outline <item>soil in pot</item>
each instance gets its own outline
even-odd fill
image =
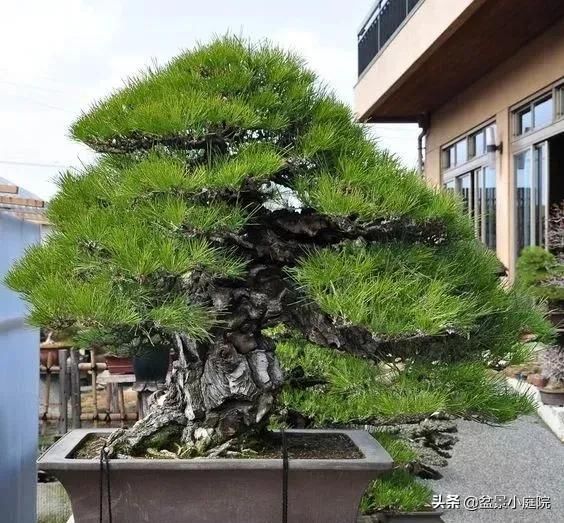
[[[302,433],[298,434],[292,433],[286,433],[287,450],[289,459],[360,459],[365,457],[347,435],[336,433]],[[268,432],[259,440],[249,442],[250,451],[243,457],[251,459],[282,459],[282,435],[277,432]],[[99,459],[100,453],[106,441],[106,437],[99,434],[91,434],[85,439],[80,447],[76,449],[70,457],[74,459]],[[242,458],[240,456],[228,455],[224,457]],[[137,458],[145,458],[149,456],[137,456]]]
[[[545,405],[564,406],[564,389],[549,389],[543,388],[545,389],[539,389],[541,400]]]
[[[170,350],[152,349],[143,352],[133,357],[133,367],[136,379],[138,381],[149,382],[147,381],[163,382],[165,381],[168,371],[170,363]]]

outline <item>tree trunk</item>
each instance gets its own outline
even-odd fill
[[[247,352],[241,352],[234,342],[223,339],[209,344],[195,343],[181,334],[176,338],[180,357],[175,363],[167,389],[162,394],[153,396],[148,415],[126,431],[120,431],[111,439],[114,452],[131,455],[144,453],[147,448],[173,450],[174,443],[178,443],[187,451],[200,454],[219,447],[234,437],[263,427],[271,410],[276,392],[282,383],[282,373],[275,355],[272,340],[260,335],[254,336],[252,344],[248,338],[247,344],[255,346]]]
[[[223,311],[221,327],[212,330],[210,341],[197,342],[179,333],[174,339],[179,358],[174,364],[169,383],[164,391],[153,395],[147,416],[129,429],[117,431],[111,438],[110,445],[113,454],[136,455],[144,453],[148,448],[178,451],[177,443],[185,453],[199,455],[215,451],[231,439],[253,430],[260,430],[265,426],[277,392],[282,385],[283,375],[274,352],[274,342],[260,332],[280,313],[279,273],[264,265],[257,265],[250,268],[247,279],[237,285],[212,283],[196,276],[191,283],[191,299],[195,296]]]

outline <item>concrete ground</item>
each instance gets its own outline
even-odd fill
[[[525,416],[510,424],[498,428],[461,420],[458,424],[460,441],[455,445],[452,458],[444,471],[444,476],[441,480],[428,482],[434,491],[445,499],[447,495],[459,496],[461,508],[444,509],[444,523],[511,522],[541,523],[550,522],[564,523],[564,446],[537,416]],[[484,508],[473,511],[462,508],[465,498],[472,497],[468,504],[474,504],[474,498],[504,496],[509,508]],[[528,505],[540,505],[536,496],[549,497],[551,508],[523,508],[523,498],[533,498],[525,501]]]
[[[37,523],[65,523],[71,515],[71,510],[70,501],[64,489],[60,483],[56,482],[38,483],[37,488]]]

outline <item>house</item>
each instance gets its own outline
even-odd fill
[[[421,126],[420,155],[424,176],[430,183],[458,193],[474,223],[476,234],[514,274],[516,259],[524,246],[547,244],[547,219],[551,205],[564,200],[564,0],[379,0],[369,12],[358,33],[358,81],[355,87],[355,108],[360,121],[379,123],[414,122]]]
[[[0,213],[10,215],[30,223],[38,224],[41,231],[41,236],[45,237],[49,229],[49,223],[46,217],[46,204],[42,199],[30,192],[4,178],[0,177]]]

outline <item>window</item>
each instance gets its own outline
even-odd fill
[[[562,118],[564,115],[564,86],[561,86],[556,89],[555,98],[555,108],[556,118]]]
[[[489,249],[496,250],[496,174],[494,169],[488,166],[483,166],[451,179],[444,183],[445,190],[458,194],[462,200],[464,212],[467,213],[473,224],[476,235]]]
[[[455,166],[456,164],[456,157],[455,155],[456,153],[454,145],[449,147],[443,150],[443,169],[448,169]]]
[[[528,107],[522,110],[517,113],[517,118],[518,124],[517,129],[517,134],[523,134],[528,132],[533,129],[532,118],[532,114],[531,109],[532,108]]]
[[[468,160],[468,150],[467,137],[455,143],[455,148],[456,166],[460,165],[464,163]]]
[[[546,242],[547,220],[547,202],[548,198],[546,185],[548,173],[547,158],[547,142],[541,142],[514,156],[516,191],[516,199],[515,203],[517,235],[517,255],[519,255],[522,249],[528,246],[544,246]]]
[[[553,109],[552,96],[535,103],[533,106],[533,122],[534,128],[538,128],[546,125],[552,122],[553,118]]]
[[[442,153],[442,168],[446,173],[443,188],[448,192],[457,194],[461,198],[464,211],[473,223],[476,236],[484,242],[486,246],[494,250],[496,249],[496,175],[495,170],[489,166],[486,151],[487,130],[491,127],[495,128],[495,122],[468,133],[457,141],[443,148]]]
[[[442,169],[445,170],[460,166],[475,158],[483,156],[486,152],[486,129],[485,127],[468,134],[453,144],[443,148],[442,153]]]
[[[482,156],[486,151],[486,138],[484,129],[470,136],[469,141],[469,149],[468,154],[469,158],[472,158]]]
[[[456,188],[456,183],[454,179],[452,179],[444,184],[444,188],[449,192],[455,192]]]
[[[495,169],[485,166],[479,176],[478,189],[478,199],[480,203],[480,215],[481,219],[480,228],[480,236],[483,242],[490,248],[496,250],[496,176]]]
[[[554,119],[554,102],[553,93],[542,98],[527,104],[515,112],[515,135],[522,135],[550,124]]]

